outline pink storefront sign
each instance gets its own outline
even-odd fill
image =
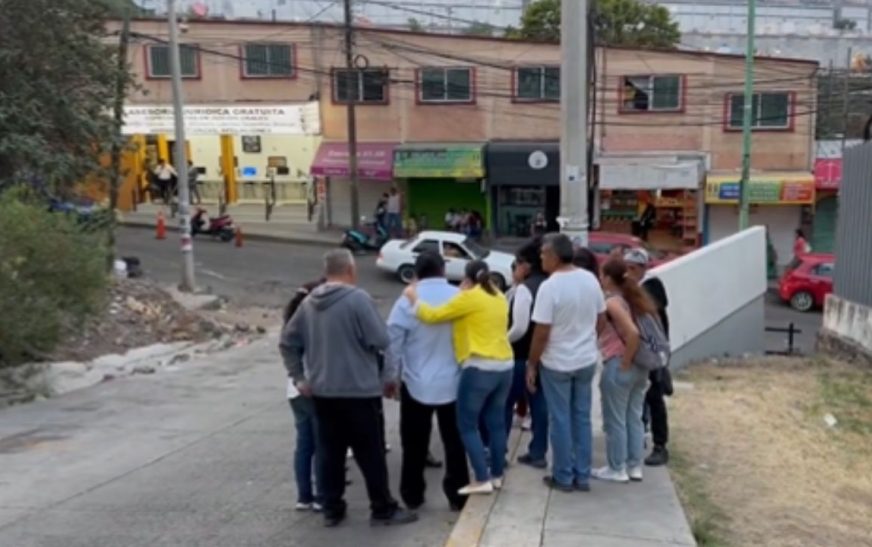
[[[357,147],[358,171],[358,178],[381,181],[393,181],[393,171],[394,151],[397,145],[396,143],[358,143]],[[350,176],[348,147],[347,143],[322,143],[319,148],[310,170],[311,174],[318,176],[345,177]]]
[[[820,190],[838,190],[842,175],[842,158],[828,158],[826,159],[817,159],[815,163],[815,178],[816,188]]]

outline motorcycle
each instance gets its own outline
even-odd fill
[[[191,228],[192,236],[203,234],[218,238],[222,241],[227,242],[231,241],[234,237],[236,231],[231,217],[225,214],[214,218],[207,217],[205,208],[197,208],[195,213],[191,220]]]
[[[344,234],[341,245],[353,252],[378,251],[391,238],[383,226],[378,223],[365,224],[371,228],[368,232],[360,229],[347,229]]]

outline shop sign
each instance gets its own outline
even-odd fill
[[[528,164],[531,169],[537,170],[541,170],[547,167],[549,162],[548,158],[546,153],[540,150],[536,150],[529,155],[528,160]]]
[[[189,105],[184,107],[185,133],[190,136],[219,135],[313,135],[320,134],[320,116],[317,102],[302,104],[223,104]],[[174,109],[168,105],[126,105],[124,109],[123,135],[173,135],[175,130]]]
[[[396,144],[390,143],[357,143],[357,171],[360,178],[370,180],[391,181],[393,177],[393,155]],[[322,143],[311,166],[310,171],[313,175],[337,177],[350,177],[349,156],[348,143]]]
[[[447,178],[476,179],[484,177],[484,169],[482,149],[482,145],[447,145],[429,147],[401,148],[395,151],[394,158],[394,176],[398,178]]]
[[[825,159],[817,159],[815,163],[815,185],[817,189],[826,190],[838,190],[842,175],[842,158],[827,158]]]
[[[814,181],[810,179],[774,179],[752,178],[749,184],[748,194],[750,204],[793,205],[811,204],[814,200],[815,188]],[[716,179],[707,181],[705,202],[709,204],[734,204],[739,202],[739,182],[735,180],[722,180]]]

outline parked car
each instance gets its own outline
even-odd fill
[[[798,311],[805,312],[823,306],[826,295],[831,293],[833,289],[833,275],[835,260],[835,255],[827,253],[809,253],[799,258],[795,258],[781,278],[779,284],[779,292],[781,299]]]
[[[594,231],[589,233],[589,248],[597,257],[601,264],[607,259],[614,248],[618,246],[622,246],[630,248],[642,248],[648,253],[650,260],[650,267],[656,267],[674,258],[674,256],[654,248],[638,237],[622,233]]]
[[[425,231],[408,240],[391,240],[381,248],[376,263],[379,269],[396,274],[401,281],[408,284],[414,280],[414,262],[419,253],[426,251],[435,251],[442,255],[445,260],[446,277],[453,281],[462,281],[466,265],[470,260],[481,259],[487,263],[491,271],[492,279],[502,289],[506,289],[512,278],[512,264],[515,257],[510,254],[486,249],[474,240],[462,234],[443,231]]]

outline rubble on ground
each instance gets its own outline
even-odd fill
[[[104,313],[87,323],[83,331],[67,339],[52,355],[55,360],[88,361],[107,354],[122,354],[129,349],[161,343],[188,342],[197,343],[220,337],[227,332],[227,328],[179,305],[168,293],[152,282],[144,280],[124,279],[113,283]]]

